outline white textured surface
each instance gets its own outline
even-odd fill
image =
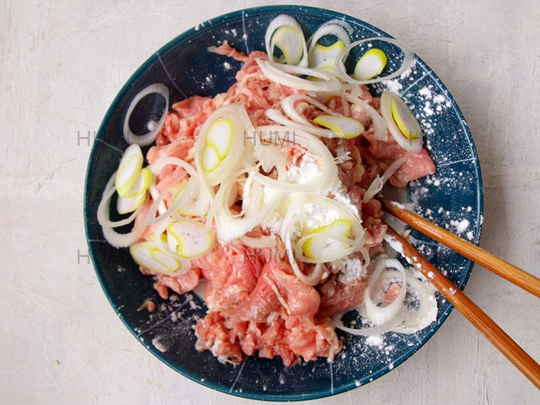
[[[5,0],[0,7],[0,390],[0,404],[221,404],[256,403],[216,392],[189,381],[162,364],[134,339],[112,310],[85,255],[87,251],[82,215],[84,176],[90,149],[84,137],[96,131],[110,103],[125,81],[145,59],[166,42],[197,23],[222,13],[263,3],[233,0],[227,2],[190,0],[155,2],[18,1]],[[485,218],[482,247],[539,276],[540,250],[540,8],[536,1],[420,1],[366,0],[354,2],[336,0],[292,3],[327,6],[365,20],[409,44],[442,79],[459,104],[469,124],[479,152],[485,188]],[[457,312],[453,313],[434,338],[407,362],[373,383],[331,399],[316,400],[313,404],[461,404],[531,404],[540,401],[540,393]],[[534,357],[540,360],[540,301],[476,265],[465,292]]]

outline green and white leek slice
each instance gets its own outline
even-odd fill
[[[313,67],[322,68],[325,62],[331,61],[333,65],[333,61],[340,51],[350,44],[350,36],[354,30],[350,25],[340,20],[331,20],[324,24],[309,38],[307,42],[310,66]],[[335,41],[329,45],[326,46],[321,44],[320,40],[325,37],[334,37]]]
[[[208,185],[213,186],[220,184],[228,178],[235,171],[237,167],[243,163],[243,159],[245,148],[248,143],[246,140],[246,129],[241,116],[241,111],[244,107],[240,104],[236,103],[219,108],[211,114],[201,128],[199,136],[197,140],[195,154],[195,160],[197,172],[202,175]]]
[[[214,244],[214,238],[212,232],[206,229],[205,225],[195,220],[178,220],[174,222],[167,227],[168,238],[174,238],[177,248],[177,252],[179,256],[188,259],[193,259],[203,256],[211,250]]]
[[[143,242],[137,243],[130,247],[130,252],[136,263],[143,267],[148,269],[153,272],[161,274],[172,275],[182,269],[182,263],[181,259],[161,250],[157,244],[153,241],[147,241]]]
[[[381,96],[381,113],[386,122],[390,132],[398,144],[404,149],[411,152],[417,153],[422,150],[422,132],[419,123],[411,111],[402,99],[394,93],[386,90]]]
[[[317,116],[313,121],[319,125],[327,128],[333,131],[336,136],[340,138],[352,139],[358,136],[364,132],[364,128],[362,124],[358,121],[352,118],[337,114],[327,115],[329,114],[322,114]]]
[[[352,43],[340,52],[335,59],[335,66],[338,77],[344,82],[352,84],[370,84],[392,79],[400,76],[412,67],[414,63],[414,53],[395,39],[384,37],[376,37],[359,40]],[[346,60],[353,48],[376,42],[385,42],[399,48],[403,54],[401,64],[397,70],[385,76],[380,76],[369,79],[358,79],[348,74],[345,65]],[[358,69],[361,73],[363,62]],[[371,55],[367,61],[373,57],[373,55]],[[371,64],[365,62],[366,66]]]
[[[118,195],[117,204],[117,211],[121,214],[125,214],[133,212],[143,204],[147,196],[146,190],[147,191],[152,181],[152,173],[146,168],[142,168],[134,184],[124,197]]]
[[[265,36],[265,44],[268,57],[271,62],[278,62],[285,63],[289,65],[304,67],[308,67],[308,55],[306,43],[302,28],[293,17],[286,15],[280,15],[272,20],[267,29]],[[275,59],[274,51],[276,47],[281,51],[282,57],[278,60]]]
[[[131,144],[125,151],[121,159],[115,179],[115,184],[116,190],[120,196],[125,197],[127,196],[134,185],[141,171],[144,159],[141,148],[138,144]]]
[[[351,232],[353,224],[352,221],[345,219],[337,219],[330,224],[322,226],[316,229],[309,236],[299,239],[297,246],[302,246],[302,251],[305,257],[316,262],[329,262],[340,259],[351,253],[354,249],[346,240]]]
[[[387,57],[385,53],[381,50],[377,48],[372,48],[365,53],[358,61],[356,65],[354,70],[353,77],[357,80],[364,81],[369,80],[377,76],[379,76],[386,66],[387,64]]]

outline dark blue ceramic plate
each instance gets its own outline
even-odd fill
[[[426,329],[413,335],[386,334],[381,346],[368,344],[365,338],[340,334],[345,348],[333,364],[321,360],[284,369],[280,359],[270,360],[250,357],[240,366],[222,364],[208,352],[198,353],[194,347],[196,341],[192,328],[197,318],[204,315],[204,304],[196,295],[186,294],[164,303],[152,288],[152,279],[141,274],[126,249],[115,249],[106,243],[96,217],[96,211],[106,182],[116,169],[126,144],[122,135],[123,120],[131,99],[142,89],[153,83],[163,83],[170,88],[172,103],[196,94],[208,96],[226,91],[232,83],[239,64],[228,58],[206,52],[207,47],[221,44],[225,39],[238,50],[248,53],[254,50],[264,50],[264,36],[267,25],[277,15],[285,13],[297,19],[308,37],[324,22],[337,18],[348,22],[355,30],[353,39],[389,35],[374,27],[349,16],[322,9],[292,6],[277,6],[248,9],[231,13],[200,24],[177,37],[153,55],[138,69],[121,90],[108,111],[98,132],[89,162],[86,182],[85,211],[86,232],[93,263],[105,293],[118,315],[136,338],[156,356],[179,373],[210,388],[242,397],[271,401],[304,400],[332,395],[364,385],[388,372],[410,357],[432,336],[451,311],[451,305],[439,297],[438,321]],[[437,173],[412,184],[405,197],[418,212],[478,244],[482,219],[482,191],[480,170],[476,151],[469,130],[457,105],[443,84],[422,60],[415,58],[415,66],[408,74],[385,85],[400,93],[417,116],[426,135],[428,149],[437,166]],[[418,248],[457,285],[463,289],[473,265],[464,258],[417,233],[413,233]],[[159,305],[155,314],[137,310],[148,298]],[[379,86],[372,91],[377,94],[385,86]],[[145,116],[145,111],[138,111],[139,116]],[[390,61],[398,55],[389,55]],[[149,106],[147,115],[153,114]]]

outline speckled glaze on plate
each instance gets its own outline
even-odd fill
[[[152,83],[164,83],[170,90],[172,103],[193,95],[211,96],[229,89],[240,63],[226,57],[206,52],[207,47],[221,44],[226,39],[235,48],[246,53],[256,50],[264,50],[264,36],[267,24],[279,14],[288,14],[297,19],[308,37],[323,23],[336,18],[347,22],[355,29],[352,39],[389,35],[366,23],[349,16],[322,9],[293,6],[269,6],[238,11],[201,23],[172,40],[148,59],[133,75],[121,90],[108,111],[98,132],[89,161],[85,192],[85,220],[88,243],[95,269],[104,291],[117,314],[131,332],[149,351],[179,373],[210,388],[241,397],[271,401],[305,400],[329,396],[362,386],[392,370],[411,356],[435,333],[453,307],[439,296],[438,321],[422,331],[412,335],[388,333],[376,344],[366,342],[366,338],[339,333],[345,348],[332,364],[323,359],[286,368],[279,358],[272,360],[251,357],[239,366],[221,363],[208,352],[196,352],[192,326],[205,312],[204,302],[195,294],[174,295],[171,301],[163,301],[152,288],[153,280],[141,274],[126,249],[115,249],[106,242],[96,218],[97,209],[105,184],[115,170],[127,145],[122,136],[124,116],[131,100],[141,90]],[[416,57],[414,67],[399,78],[371,88],[375,95],[386,87],[400,94],[418,118],[426,137],[426,145],[437,167],[437,173],[412,183],[403,197],[414,210],[475,243],[479,242],[482,218],[483,196],[479,163],[472,137],[457,105],[441,81],[423,61]],[[423,253],[457,285],[463,289],[472,268],[472,263],[417,232],[412,232],[418,249]],[[148,299],[158,304],[155,314],[137,310]],[[389,60],[399,56],[390,54]]]

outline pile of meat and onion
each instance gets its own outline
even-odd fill
[[[436,319],[436,303],[429,289],[396,260],[386,257],[382,243],[387,228],[381,220],[381,204],[374,198],[386,182],[398,188],[435,171],[435,165],[422,145],[422,133],[416,119],[400,96],[386,90],[380,98],[372,96],[367,85],[398,76],[412,67],[413,56],[395,41],[384,37],[351,42],[352,28],[342,21],[328,21],[307,42],[298,22],[283,14],[270,23],[266,37],[266,52],[256,51],[246,56],[226,43],[208,50],[243,62],[229,91],[211,97],[193,96],[168,107],[168,89],[161,83],[145,88],[132,102],[126,118],[125,133],[129,145],[105,189],[97,215],[107,241],[115,247],[128,248],[143,274],[156,278],[154,287],[162,298],[167,300],[171,291],[182,294],[204,283],[204,298],[208,310],[195,326],[198,350],[209,350],[222,361],[238,363],[251,354],[267,358],[280,356],[286,366],[324,356],[331,362],[343,347],[335,328],[356,334],[378,334],[390,331],[413,334]],[[167,100],[167,111],[146,136],[134,136],[127,123],[136,103],[146,94],[159,93]],[[386,53],[376,46],[377,41],[402,50],[401,65],[388,74]],[[363,327],[345,327],[340,315],[355,308],[365,320]],[[361,53],[352,73],[345,67],[352,53]],[[120,221],[110,221],[111,208],[125,217]],[[130,233],[120,233],[114,229],[134,223]],[[413,307],[405,304],[409,295],[418,301]],[[144,157],[140,146],[152,145]],[[116,207],[111,207],[111,199],[116,195]]]

